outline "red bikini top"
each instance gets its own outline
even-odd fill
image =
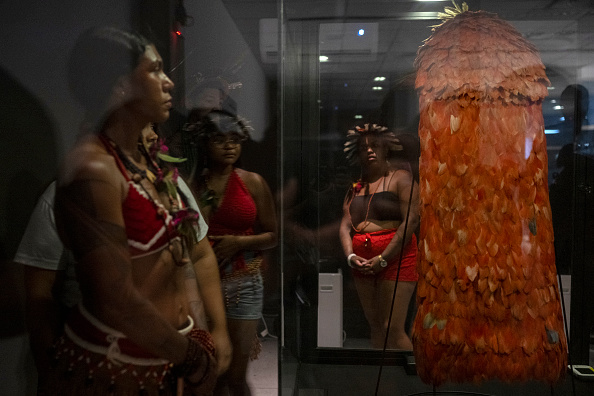
[[[127,196],[122,204],[122,211],[125,225],[125,229],[128,240],[129,251],[132,258],[136,258],[148,255],[161,250],[166,247],[173,240],[180,237],[178,231],[172,224],[172,217],[162,204],[152,200],[145,190],[138,184],[133,181],[129,178],[125,167],[109,141],[101,136],[101,139],[107,150],[114,158],[118,167],[127,181],[129,187]],[[159,214],[159,209],[162,209],[163,214]]]
[[[162,204],[153,202],[144,190],[135,182],[128,180],[129,190],[125,200],[122,205],[123,214],[129,249],[132,258],[136,258],[144,256],[163,249],[173,240],[180,237],[177,230],[172,224],[172,217]],[[158,214],[158,208],[163,208],[163,214]]]
[[[209,222],[209,235],[253,235],[253,227],[257,218],[257,214],[256,205],[247,188],[234,169],[229,177],[222,202],[215,212],[211,216]]]

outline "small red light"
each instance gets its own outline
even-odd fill
[[[176,34],[179,36],[181,36],[182,32],[181,34],[181,31],[177,30],[179,31],[176,31]]]

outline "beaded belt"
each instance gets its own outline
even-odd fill
[[[114,363],[126,363],[144,366],[153,365],[168,364],[167,360],[158,357],[142,348],[127,338],[124,334],[113,329],[103,323],[92,315],[80,304],[72,311],[65,328],[65,334],[77,345],[89,351],[105,355],[108,359]],[[179,331],[182,335],[188,334],[194,326],[194,320],[188,315],[188,325]]]

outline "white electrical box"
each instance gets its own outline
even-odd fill
[[[317,343],[317,347],[343,347],[343,276],[340,268],[338,273],[320,273],[318,287],[318,320]]]

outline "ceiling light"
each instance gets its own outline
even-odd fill
[[[386,77],[380,76],[376,77],[375,76],[374,81],[385,81],[386,79]]]
[[[378,86],[374,86],[372,89],[375,91],[383,90],[383,87]]]
[[[322,62],[327,62],[329,61],[329,57],[328,56],[324,56],[322,55],[320,56],[319,57],[319,61]]]
[[[358,34],[359,36],[363,36],[365,34],[365,30],[361,28],[361,29],[358,30]]]
[[[549,90],[553,90],[556,88],[554,86],[550,86],[546,88]]]
[[[560,110],[564,109],[564,107],[560,105],[557,105],[552,108],[555,110]]]
[[[355,115],[354,118],[357,119],[361,119],[364,117],[361,115]]]

